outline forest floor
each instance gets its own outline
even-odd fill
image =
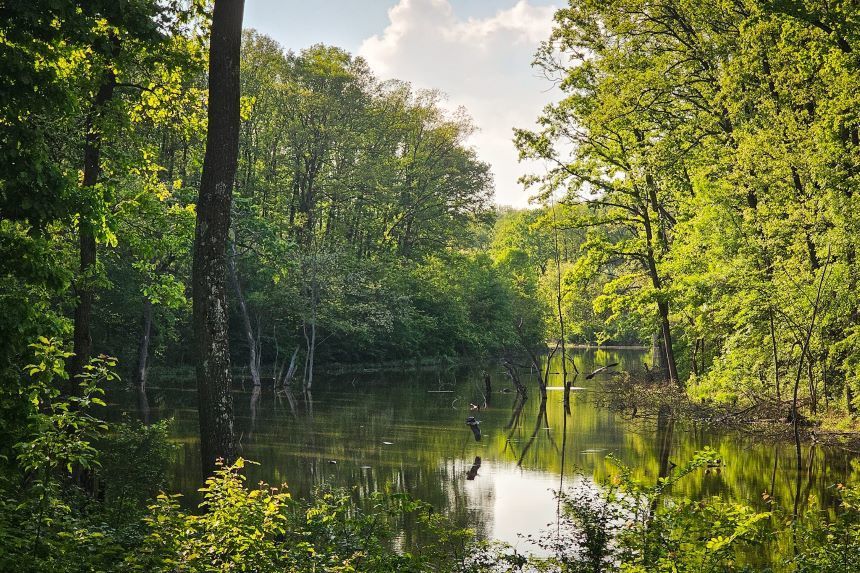
[[[794,425],[791,421],[792,400],[751,398],[744,403],[719,403],[693,400],[684,390],[670,383],[652,380],[645,376],[620,373],[601,383],[594,396],[599,403],[628,418],[645,420],[656,419],[660,412],[670,412],[677,420],[745,434],[758,441],[795,441]],[[799,417],[798,434],[803,442],[839,447],[860,454],[860,419],[850,417],[845,412],[832,409],[821,409],[814,415],[804,415],[811,410],[809,400],[803,399],[798,402]]]

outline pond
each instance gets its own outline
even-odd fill
[[[474,528],[481,537],[502,540],[528,551],[529,545],[520,535],[537,534],[556,518],[554,491],[583,481],[601,483],[617,472],[616,459],[632,468],[635,475],[653,482],[670,461],[681,465],[706,445],[718,451],[725,467],[698,470],[675,485],[671,494],[690,497],[717,496],[766,508],[761,495],[766,492],[789,510],[796,502],[802,511],[811,502],[828,512],[833,510],[835,483],[856,481],[860,465],[851,455],[839,449],[803,446],[799,472],[794,444],[763,443],[750,437],[676,424],[665,427],[597,406],[590,396],[610,372],[605,372],[588,381],[579,376],[568,415],[563,406],[563,392],[551,391],[542,414],[536,380],[529,380],[530,398],[519,408],[510,383],[497,363],[479,365],[368,371],[318,375],[310,402],[298,395],[293,402],[276,394],[270,384],[255,393],[249,385],[235,392],[236,423],[244,457],[261,463],[249,468],[249,482],[286,483],[293,495],[303,496],[322,483],[355,489],[359,495],[377,490],[405,491],[454,517],[457,522]],[[193,371],[178,375],[154,374],[145,397],[130,389],[117,389],[111,394],[110,417],[117,420],[123,411],[153,420],[173,417],[172,436],[179,445],[171,486],[192,501],[198,499],[200,469]],[[619,369],[637,369],[646,355],[640,350],[577,350],[572,354],[580,372],[589,372],[602,365],[619,362]],[[490,373],[493,389],[486,408],[470,412],[470,403],[484,406],[484,370]],[[480,419],[481,441],[476,441],[465,421],[469,415]],[[550,386],[561,386],[560,374],[550,378]],[[556,362],[549,370],[561,370]]]

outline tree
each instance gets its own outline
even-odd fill
[[[240,57],[244,0],[216,0],[214,4],[210,43],[208,127],[205,154],[197,208],[192,276],[193,322],[197,356],[196,361],[202,465],[205,474],[214,469],[218,457],[231,462],[235,457],[227,308],[227,244],[230,227],[233,186],[237,168],[240,118]]]
[[[554,33],[536,56],[537,66],[560,83],[565,99],[545,109],[538,130],[516,133],[522,156],[545,159],[555,167],[546,177],[526,180],[540,186],[540,200],[556,198],[579,208],[562,224],[584,230],[583,254],[573,267],[579,277],[600,272],[606,280],[593,309],[661,330],[670,376],[694,394],[728,400],[771,395],[784,409],[784,380],[802,375],[810,415],[839,402],[850,413],[856,405],[858,333],[857,192],[859,158],[857,5],[849,2],[646,2],[642,0],[585,0],[558,11]],[[830,270],[821,306],[814,304],[823,268]],[[813,333],[808,328],[814,307],[818,307]]]

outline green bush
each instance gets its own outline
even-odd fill
[[[123,422],[111,425],[109,434],[98,444],[101,465],[98,476],[102,491],[104,516],[113,527],[128,526],[137,526],[144,515],[148,504],[167,488],[167,475],[176,447],[168,441],[170,421],[164,420],[147,426],[136,420],[127,419]]]
[[[479,571],[476,558],[481,552],[472,550],[474,539],[471,531],[454,529],[444,517],[428,514],[428,506],[401,494],[374,494],[357,504],[347,492],[321,488],[310,501],[294,500],[286,491],[260,483],[256,488],[247,488],[241,471],[247,462],[240,459],[232,465],[221,467],[202,487],[204,498],[199,514],[181,510],[177,496],[160,495],[146,520],[149,530],[141,548],[127,556],[125,564],[129,571],[192,573],[242,571],[261,573],[295,571],[351,572],[356,571]],[[400,527],[407,518],[422,527],[426,534],[420,551],[398,550],[396,540]]]

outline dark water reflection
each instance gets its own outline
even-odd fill
[[[842,450],[802,446],[799,472],[794,444],[761,443],[746,437],[681,426],[667,415],[653,421],[633,420],[592,404],[587,395],[607,372],[590,381],[575,381],[586,389],[574,392],[569,415],[565,415],[562,391],[552,391],[543,405],[532,378],[528,401],[517,401],[501,368],[486,364],[467,367],[350,373],[318,378],[312,398],[278,394],[269,386],[235,392],[237,432],[241,437],[243,456],[262,463],[249,469],[249,482],[287,483],[293,495],[303,496],[322,483],[354,488],[359,496],[378,490],[404,491],[432,504],[482,535],[524,546],[517,534],[537,533],[555,520],[556,503],[551,491],[587,478],[600,483],[615,473],[609,454],[634,468],[634,475],[653,481],[692,458],[694,452],[708,445],[718,451],[725,465],[718,470],[700,469],[676,485],[672,494],[698,498],[713,495],[766,508],[761,496],[765,491],[788,511],[802,512],[811,500],[832,512],[834,483],[857,481],[860,463]],[[173,378],[154,372],[144,397],[136,390],[117,390],[112,396],[111,416],[118,418],[123,410],[153,419],[174,418],[173,435],[179,447],[171,486],[194,502],[200,482],[196,403],[192,372]],[[577,351],[574,362],[582,373],[611,362],[620,362],[620,369],[637,368],[646,355],[643,351]],[[470,404],[484,405],[485,370],[491,374],[493,393],[486,408],[470,412]],[[464,422],[469,415],[480,421],[481,441]],[[557,373],[549,385],[562,386]]]

